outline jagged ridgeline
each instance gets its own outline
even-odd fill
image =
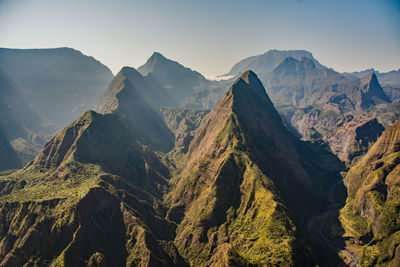
[[[359,253],[360,263],[363,266],[383,265],[381,266],[400,266],[400,119],[394,125],[385,130],[383,134],[370,149],[367,154],[363,156],[357,164],[351,168],[345,178],[345,183],[348,189],[348,198],[346,202],[346,206],[341,210],[341,220],[343,227],[346,231],[345,235],[355,241],[347,245]]]
[[[113,80],[97,106],[97,112],[87,111],[53,138],[25,168],[0,176],[0,266],[42,265],[63,266],[129,266],[280,265],[286,266],[315,264],[310,248],[300,235],[298,227],[303,216],[322,209],[326,206],[326,197],[319,192],[336,184],[339,178],[336,172],[341,166],[335,157],[319,147],[296,140],[285,127],[261,83],[253,72],[247,71],[239,77],[210,112],[181,110],[177,108],[160,108],[169,104],[168,94],[149,76],[143,76],[131,68],[123,68]]]

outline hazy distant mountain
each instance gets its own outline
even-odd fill
[[[140,95],[156,112],[160,112],[160,107],[171,106],[176,106],[175,100],[169,95],[164,87],[156,82],[152,75],[142,76],[138,71],[133,68],[129,67],[125,67],[116,75],[123,79],[129,81],[130,83]],[[120,79],[114,79],[105,92],[102,96],[96,108],[100,112],[102,112],[103,106],[108,104],[105,102],[110,101],[111,94],[115,96],[117,94],[112,90],[120,90],[125,88],[124,87],[118,88],[115,87],[122,85],[118,83]]]
[[[345,207],[340,211],[340,218],[345,231],[345,235],[349,238],[349,244],[353,251],[357,252],[360,258],[359,262],[360,266],[371,266],[375,265],[390,266],[399,266],[400,262],[400,245],[398,241],[398,237],[400,233],[400,163],[400,119],[394,125],[385,130],[383,134],[362,158],[350,169],[345,178],[345,183],[348,190],[348,196]]]
[[[323,140],[329,144],[332,151],[344,161],[349,162],[363,151],[365,152],[382,132],[382,125],[379,126],[378,121],[374,121],[374,126],[367,123],[375,117],[363,115],[360,113],[380,113],[376,111],[372,112],[369,111],[382,104],[390,104],[390,99],[387,97],[374,74],[370,74],[360,79],[356,77],[347,77],[330,69],[318,69],[311,58],[303,58],[299,60],[289,57],[281,62],[275,69],[270,72],[260,75],[268,93],[280,112],[295,128],[300,134],[304,140]],[[386,126],[394,121],[400,114],[400,110],[393,112],[390,118],[378,116],[380,122]],[[369,139],[362,144],[358,142],[355,132],[358,127],[364,127],[364,133]],[[354,123],[349,123],[354,119]]]
[[[85,55],[78,51],[70,48],[38,49],[14,49],[0,48],[0,64],[9,76],[21,89],[21,94],[38,113],[57,126],[57,128],[61,128],[71,122],[83,112],[94,107],[100,97],[113,77],[111,71],[105,66],[93,58]]]
[[[170,96],[175,100],[178,106],[182,103],[185,98],[194,94],[196,90],[198,90],[207,87],[209,82],[206,78],[199,73],[183,66],[177,62],[168,59],[158,52],[154,52],[152,56],[148,59],[146,63],[138,68],[138,71],[145,76],[149,74],[165,88]]]
[[[370,73],[375,73],[377,77],[385,92],[393,102],[398,103],[400,103],[400,69],[396,71],[396,70],[391,71],[386,73],[384,72],[382,73],[373,69],[369,69],[360,72],[344,73],[345,75],[350,76],[356,76],[360,78]]]
[[[362,110],[379,103],[390,102],[378,82],[375,75],[368,75],[362,79],[354,78],[348,78],[330,69],[318,69],[310,58],[303,58],[300,60],[288,57],[279,64],[273,71],[260,75],[266,87],[268,92],[275,103],[281,104],[289,104],[298,107],[306,107],[312,105],[325,104],[329,104],[333,105],[342,111],[358,110]]]
[[[303,50],[270,50],[263,54],[246,58],[236,63],[226,75],[233,75],[235,76],[249,69],[253,71],[258,75],[269,72],[278,66],[285,58],[290,57],[294,58],[298,60],[302,59],[303,57],[311,59],[316,67],[316,68],[321,69],[326,68],[318,62],[313,56],[310,52]]]
[[[233,81],[216,81],[208,80],[199,73],[183,66],[177,62],[166,58],[159,53],[155,52],[147,61],[144,65],[138,68],[138,70],[142,75],[147,76],[158,85],[162,86],[173,101],[169,106],[180,107],[188,109],[194,109],[198,110],[211,109],[222,95],[225,89]]]
[[[8,77],[4,71],[0,68],[0,123],[1,147],[9,152],[0,151],[4,158],[1,161],[2,169],[21,167],[21,165],[32,159],[44,144],[48,137],[55,129],[46,123],[36,112],[20,94],[21,89]],[[18,158],[19,163],[17,167],[14,158],[16,154]],[[10,166],[4,162],[11,160],[13,162]],[[3,153],[9,154],[9,157],[5,157]]]

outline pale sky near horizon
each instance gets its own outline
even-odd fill
[[[206,0],[199,1],[191,0],[83,0],[60,1],[56,0],[0,0],[0,47],[26,48],[71,47],[96,58],[106,65],[115,73],[123,66],[137,67],[145,63],[146,59],[155,51],[205,75],[220,75],[228,72],[233,64],[246,57],[264,53],[270,49],[304,49],[313,53],[314,57],[324,65],[341,72],[357,71],[373,67],[381,72],[400,68],[400,0],[281,0],[222,0],[218,1]]]

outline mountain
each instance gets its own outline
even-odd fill
[[[1,170],[20,167],[35,156],[46,141],[48,137],[55,129],[47,124],[19,93],[20,89],[8,76],[1,68],[0,70],[0,130],[1,148],[0,152],[2,154],[1,166]]]
[[[306,140],[324,140],[328,143],[331,150],[341,160],[349,164],[367,151],[383,132],[385,128],[378,121],[375,116],[368,114],[363,114],[355,117],[351,115],[333,117],[333,118],[322,116],[315,112],[308,113],[296,112],[292,119],[293,125],[303,137]]]
[[[158,102],[162,100],[162,94],[155,90],[157,88],[148,87],[143,78],[134,68],[125,67],[115,77],[97,105],[96,110],[100,113],[104,114],[113,113],[121,114],[129,121],[131,125],[134,125],[138,140],[156,150],[160,150],[166,152],[172,149],[174,141],[173,133],[169,130],[162,120],[159,111],[154,110],[146,100],[151,101],[156,108],[160,103]]]
[[[320,164],[307,162],[312,157],[306,157],[306,153],[313,154],[303,143],[296,140],[285,127],[261,83],[253,72],[247,71],[238,78],[217,104],[212,111],[205,116],[190,143],[183,169],[180,174],[172,179],[175,185],[167,197],[170,208],[166,217],[178,224],[175,242],[181,255],[193,266],[208,265],[228,266],[267,265],[283,265],[310,264],[312,258],[307,259],[307,251],[295,225],[302,216],[320,209],[326,204],[326,200],[314,191],[318,183],[329,184],[339,177],[331,178],[332,174],[317,178],[311,172]]]
[[[122,78],[114,79],[113,83],[109,87],[103,95],[96,108],[100,110],[105,103],[102,103],[108,100],[110,94],[115,94],[112,89],[117,90],[120,85],[119,81],[122,79],[126,80],[133,84],[135,88],[141,96],[153,109],[155,111],[159,113],[161,108],[167,106],[176,106],[175,101],[166,91],[164,87],[156,82],[151,75],[146,76],[142,76],[138,71],[133,68],[129,67],[123,67],[117,76]]]
[[[290,57],[284,60],[271,72],[261,75],[268,92],[276,103],[290,104],[296,107],[306,107],[311,105],[326,104],[331,104],[343,111],[354,110],[358,111],[380,103],[390,102],[390,101],[379,84],[375,75],[367,75],[361,79],[353,78],[348,78],[330,69],[318,69],[310,58],[302,58],[300,61]]]
[[[348,196],[345,207],[341,211],[341,221],[345,231],[345,235],[349,240],[348,247],[359,254],[360,262],[362,266],[382,265],[383,266],[398,266],[400,263],[400,239],[399,241],[400,229],[400,151],[400,119],[390,127],[389,127],[363,157],[348,172],[344,180],[346,186],[348,190]]]
[[[299,60],[290,57],[285,59],[272,71],[260,76],[266,87],[267,92],[282,115],[291,124],[304,140],[316,141],[321,140],[329,144],[331,150],[347,163],[367,150],[370,145],[375,142],[382,131],[382,124],[385,128],[400,117],[400,111],[395,104],[391,104],[374,74],[369,74],[362,78],[348,77],[329,69],[318,69],[310,58],[303,58]],[[362,129],[363,134],[369,140],[359,144],[360,138],[356,133],[357,128]],[[368,124],[371,119],[374,124]],[[378,121],[373,121],[374,117]]]
[[[168,59],[158,52],[154,52],[152,56],[148,59],[146,63],[138,68],[138,71],[143,75],[151,74],[154,79],[163,84],[168,93],[175,99],[178,105],[186,98],[194,94],[195,90],[200,88],[209,82],[203,76],[197,72],[183,66],[177,62]]]
[[[15,151],[8,140],[7,139],[1,131],[0,134],[0,171],[12,169],[16,169],[21,167],[21,162],[17,155]]]
[[[85,111],[93,108],[113,77],[111,71],[105,66],[93,58],[85,55],[78,51],[70,48],[38,49],[16,49],[0,48],[0,65],[10,78],[17,84],[20,89],[20,93],[38,113],[48,121],[56,125],[56,129],[61,129],[68,124]]]
[[[368,74],[373,73],[376,75],[386,94],[388,95],[392,102],[399,103],[400,101],[400,70],[395,70],[387,72],[382,72],[382,73],[373,69],[367,69],[369,70],[359,71],[361,72],[344,73],[345,75],[350,76],[355,76],[360,78]]]
[[[149,76],[157,83],[163,86],[164,89],[173,100],[168,106],[179,107],[194,109],[209,109],[213,107],[223,93],[228,84],[225,82],[220,82],[207,80],[204,76],[199,73],[181,65],[177,62],[166,58],[161,54],[155,51],[152,56],[148,59],[146,63],[138,68],[138,72],[145,76]],[[200,96],[201,100],[198,101]]]
[[[168,138],[173,136],[156,112],[145,101],[134,83],[127,78],[128,74],[135,70],[123,69],[112,81],[102,101],[99,105],[104,114],[87,111],[48,142],[34,160],[23,169],[0,176],[0,216],[2,223],[0,234],[0,266],[15,266],[27,264],[66,266],[76,265],[99,266],[145,265],[168,266],[176,265],[185,266],[185,262],[176,251],[173,241],[175,225],[164,218],[167,210],[162,201],[163,193],[168,187],[169,169],[162,161],[160,154],[151,149],[163,149],[169,145]]]
[[[324,69],[325,67],[320,64],[313,56],[310,52],[303,50],[270,50],[266,52],[267,53],[246,58],[236,63],[226,75],[226,76],[231,75],[235,76],[249,69],[253,70],[257,75],[258,75],[272,71],[275,68],[287,57],[291,57],[298,60],[302,59],[303,57],[311,59],[316,67],[319,69]]]

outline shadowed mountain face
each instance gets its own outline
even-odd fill
[[[167,104],[169,106],[180,107],[192,109],[211,109],[215,104],[223,93],[225,89],[229,84],[224,81],[219,82],[207,80],[206,78],[199,73],[183,66],[177,62],[166,58],[159,53],[155,52],[147,61],[144,65],[139,67],[138,70],[143,76],[149,76],[156,83],[162,86],[163,90],[174,100]]]
[[[360,264],[363,266],[382,265],[393,266],[398,266],[400,262],[400,241],[399,237],[400,231],[400,141],[400,119],[394,125],[385,130],[383,134],[362,158],[350,169],[345,178],[345,183],[348,190],[348,198],[346,202],[346,206],[341,210],[341,221],[346,233],[344,234],[354,241],[346,245],[358,253],[360,258]]]
[[[325,67],[320,64],[317,60],[315,60],[310,52],[303,50],[271,50],[261,55],[253,56],[242,60],[235,64],[230,71],[225,75],[232,75],[236,76],[249,69],[253,70],[257,75],[263,74],[271,71],[277,67],[285,58],[290,57],[295,59],[300,60],[305,57],[310,59],[318,69],[324,69]]]
[[[9,76],[21,89],[20,93],[40,115],[60,129],[72,121],[86,110],[93,109],[98,100],[107,87],[113,76],[110,70],[105,66],[93,58],[84,55],[80,52],[69,48],[43,49],[12,49],[0,48],[0,64]]]
[[[147,78],[137,74],[134,69],[124,68],[113,80],[98,105],[99,113],[87,111],[48,142],[34,160],[25,168],[0,176],[0,218],[3,227],[0,232],[0,266],[15,266],[33,262],[40,265],[138,266],[232,265],[261,264],[288,265],[308,265],[314,262],[309,257],[311,253],[299,234],[298,223],[307,214],[323,209],[327,202],[319,192],[337,182],[338,161],[328,153],[293,138],[283,125],[280,117],[255,74],[248,70],[230,88],[212,111],[201,120],[206,112],[192,112],[162,108],[162,114],[178,138],[188,138],[188,149],[173,150],[178,156],[153,151],[169,151],[167,147],[162,147],[155,140],[164,140],[162,144],[168,144],[171,133],[160,118],[161,114],[148,103],[149,92],[144,93],[141,86]],[[316,153],[325,160],[315,160]]]
[[[46,124],[43,120],[32,108],[28,103],[20,94],[20,89],[5,73],[1,68],[0,70],[0,131],[2,147],[0,151],[2,155],[1,166],[1,170],[20,167],[33,158],[44,144],[49,135],[54,129]]]
[[[126,118],[135,129],[136,136],[142,143],[151,147],[156,150],[167,152],[172,149],[174,142],[174,138],[173,134],[162,121],[159,110],[164,100],[169,101],[163,95],[158,87],[155,87],[136,71],[132,68],[124,67],[113,80],[105,93],[100,100],[96,108],[101,114],[114,113],[121,114],[122,117]],[[159,109],[153,109],[152,106]]]

